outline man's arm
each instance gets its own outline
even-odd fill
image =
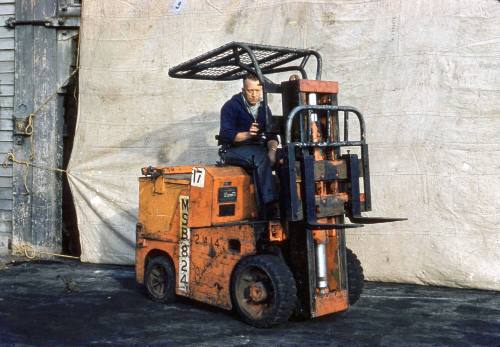
[[[236,120],[234,116],[234,112],[229,102],[225,103],[221,110],[221,116],[219,138],[224,143],[233,143],[237,135],[236,126]]]
[[[259,127],[258,123],[253,123],[250,127],[248,131],[238,132],[237,129],[237,118],[238,110],[235,109],[235,105],[229,100],[221,109],[221,119],[219,136],[221,141],[228,143],[243,142],[252,139],[256,137],[259,131]]]
[[[252,123],[251,127],[250,127],[249,131],[242,132],[238,132],[235,137],[233,142],[242,142],[256,137],[259,131],[259,128],[258,123]]]

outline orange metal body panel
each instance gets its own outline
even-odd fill
[[[165,167],[161,169],[161,172],[164,174],[176,174],[191,173],[192,167],[193,166],[174,166],[172,167]]]
[[[190,192],[189,190],[190,199],[189,214],[188,225],[190,228],[199,227],[203,227],[210,226],[212,222],[211,217],[212,216],[213,200],[212,196],[213,194],[213,181],[212,177],[205,177],[205,185],[203,188],[195,187],[190,186]]]
[[[136,281],[141,284],[144,283],[144,277],[146,265],[146,261],[149,253],[153,251],[157,252],[158,251],[168,254],[171,258],[173,262],[175,269],[179,268],[178,267],[178,257],[173,256],[178,248],[178,244],[173,242],[169,242],[149,239],[138,239],[136,247],[136,261],[135,265],[136,275]]]
[[[339,263],[340,261],[338,252],[339,244],[336,230],[329,230],[327,240],[328,241],[326,249],[327,255],[327,266],[329,274],[328,279],[328,286],[330,291],[335,291],[340,289],[340,278],[338,277],[339,273]]]
[[[185,180],[173,180],[160,176],[154,180],[150,178],[143,177],[139,179],[139,209],[138,222],[142,224],[144,234],[147,238],[168,241],[176,242],[176,234],[168,231],[173,230],[178,231],[179,216],[178,215],[178,203],[180,194],[188,196],[189,182]]]
[[[189,220],[188,224],[190,228],[199,227],[204,227],[216,224],[231,222],[236,222],[256,218],[258,213],[255,202],[254,187],[251,177],[241,167],[227,166],[222,167],[212,166],[199,166],[205,169],[204,187],[191,186],[189,194],[190,195]],[[223,187],[235,187],[237,192],[236,197],[236,202],[224,203],[219,203],[218,198],[218,190]],[[224,216],[219,215],[219,205],[230,205],[235,204],[235,211],[234,215]]]
[[[219,225],[214,224],[228,222],[237,222],[254,217],[257,213],[254,200],[253,187],[250,176],[241,168],[231,167],[199,166],[205,170],[203,187],[191,186],[189,180],[176,178],[172,175],[190,173],[191,167],[183,167],[161,168],[163,175],[155,178],[143,177],[139,178],[139,210],[136,249],[136,281],[143,284],[148,255],[167,254],[172,260],[176,275],[176,294],[228,309],[232,308],[230,293],[230,281],[232,271],[241,258],[256,253],[256,242],[253,224]],[[179,267],[180,259],[181,230],[182,226],[180,201],[181,197],[189,197],[189,215],[187,224],[190,228],[189,272],[186,289],[180,287],[179,278],[181,274]],[[218,193],[219,187],[233,187],[237,190],[235,216],[218,216]]]
[[[335,291],[324,294],[318,295],[316,297],[316,303],[314,312],[312,312],[312,317],[317,317],[333,313],[347,310],[349,306],[348,299],[348,294],[347,290],[342,290],[338,291]]]
[[[302,79],[297,81],[298,83],[298,90],[301,92],[310,93],[308,92],[317,93],[334,94],[338,93],[338,82],[330,81],[312,80],[308,80]]]
[[[155,179],[148,177],[143,177],[139,178],[139,203],[138,226],[136,238],[136,279],[138,283],[143,283],[147,256],[151,250],[166,252],[171,258],[177,270],[178,267],[178,259],[174,255],[178,247],[180,219],[179,210],[179,195],[188,195],[189,187],[189,181],[182,179],[174,179],[167,176],[160,176]]]
[[[255,254],[256,248],[252,224],[191,229],[191,253],[189,287],[188,293],[181,291],[178,286],[179,252],[178,243],[139,238],[136,250],[136,281],[144,284],[144,275],[148,253],[161,251],[169,255],[173,262],[176,274],[176,294],[184,296],[226,309],[231,309],[230,284],[231,274],[238,261],[245,256]],[[233,250],[228,246],[231,239],[237,239],[240,243],[240,252]]]
[[[230,284],[231,274],[238,261],[243,257],[248,255],[255,254],[256,248],[254,234],[254,230],[252,225],[245,224],[241,225],[201,228],[196,228],[191,230],[191,255],[189,297],[199,301],[214,305],[228,309],[232,308],[230,293]],[[230,240],[239,240],[240,251],[238,252],[230,247]]]

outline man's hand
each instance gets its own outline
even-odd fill
[[[253,122],[249,130],[250,136],[253,137],[257,136],[259,131],[259,123],[255,122]]]
[[[278,143],[276,140],[269,140],[267,144],[268,152],[268,156],[272,167],[273,166],[274,166],[276,162],[276,158]]]
[[[234,141],[237,142],[241,142],[255,138],[259,133],[259,123],[254,123],[253,122],[249,130],[250,131],[241,132],[237,133]]]

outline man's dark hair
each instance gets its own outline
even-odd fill
[[[243,78],[243,82],[247,80],[258,81],[259,81],[258,77],[255,74],[251,73],[247,73]]]
[[[259,86],[261,84],[258,78],[255,74],[251,73],[247,73],[243,78],[242,81],[243,84],[243,88],[245,88],[245,81],[249,80],[259,82]]]

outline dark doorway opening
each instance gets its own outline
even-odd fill
[[[72,194],[70,188],[67,175],[63,175],[62,203],[62,248],[63,254],[80,257],[81,253],[81,249],[79,233],[77,221],[77,216]],[[63,169],[66,170],[70,159],[73,146],[77,119],[78,107],[78,74],[77,72],[66,87],[66,94],[64,98],[64,124],[63,147]],[[77,66],[72,66],[73,70]]]

